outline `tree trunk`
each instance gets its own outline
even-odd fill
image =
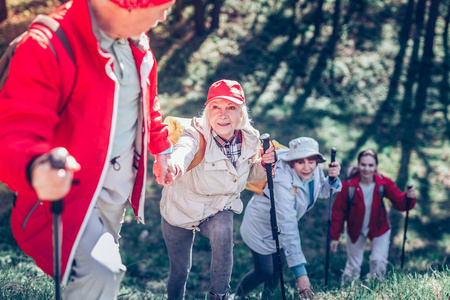
[[[443,38],[444,58],[442,65],[442,79],[440,87],[440,94],[439,99],[443,107],[443,113],[446,123],[446,130],[444,138],[450,139],[450,122],[448,118],[448,108],[449,102],[448,95],[450,83],[449,81],[450,63],[449,38],[449,33],[450,11],[450,1],[447,10],[447,15],[445,21],[445,25],[442,40]]]
[[[173,13],[174,17],[177,22],[181,20],[183,7],[183,0],[177,0],[174,5]]]
[[[348,165],[348,162],[354,158],[359,150],[366,142],[369,139],[374,135],[378,135],[381,130],[383,121],[388,118],[390,122],[393,111],[391,102],[394,101],[395,97],[398,93],[398,87],[403,68],[404,58],[408,46],[408,42],[413,21],[414,8],[415,0],[409,0],[405,11],[401,29],[399,35],[399,51],[395,59],[395,63],[394,70],[392,74],[389,86],[388,94],[373,118],[372,122],[367,125],[359,139],[357,141],[353,151],[349,151],[347,158],[342,161],[343,166]]]
[[[6,0],[0,0],[0,23],[5,20],[6,20],[7,16],[7,11]]]
[[[317,85],[320,81],[323,72],[326,68],[328,60],[333,57],[335,51],[336,45],[340,38],[340,27],[341,5],[341,0],[336,0],[335,5],[333,17],[333,30],[331,35],[320,55],[318,59],[317,64],[311,72],[308,82],[305,86],[305,90],[303,94],[298,97],[294,105],[297,109],[292,116],[292,121],[298,121],[303,116],[298,112],[302,110],[307,98],[310,96]]]
[[[426,0],[419,0],[416,11],[415,26],[415,31],[413,34],[413,48],[407,74],[407,79],[405,85],[405,90],[401,108],[399,130],[401,134],[400,138],[403,156],[402,154],[400,165],[408,165],[411,153],[406,153],[407,149],[406,144],[408,144],[411,137],[410,132],[409,119],[411,119],[413,94],[413,88],[417,78],[420,64],[419,56],[420,44],[423,33],[424,21],[425,14]],[[399,172],[396,183],[401,190],[405,188],[407,179],[409,175],[409,171],[407,167],[401,172]]]
[[[205,30],[204,19],[204,11],[203,4],[202,0],[194,0],[195,12],[195,19],[196,31],[197,35],[201,35],[204,34]]]
[[[427,93],[429,87],[431,83],[431,72],[433,61],[433,46],[434,42],[436,21],[439,13],[438,9],[440,0],[431,0],[430,10],[428,16],[428,20],[426,28],[426,33],[424,42],[422,59],[419,67],[417,91],[414,99],[414,103],[411,116],[406,124],[409,126],[408,131],[409,138],[402,142],[402,158],[399,170],[399,174],[397,179],[397,183],[400,189],[406,185],[407,179],[403,174],[408,174],[408,168],[412,151],[413,151],[414,147],[420,147],[420,142],[418,138],[419,129],[421,125],[422,117],[426,107]],[[391,210],[391,221],[392,236],[396,235],[400,228],[400,213],[394,210]]]
[[[211,30],[213,30],[219,28],[220,17],[220,13],[223,2],[223,0],[213,0],[214,6],[212,12]]]

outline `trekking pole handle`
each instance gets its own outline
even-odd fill
[[[53,169],[65,169],[66,161],[66,160],[69,155],[68,151],[64,148],[63,147],[60,147],[56,148],[51,151],[48,159]],[[62,210],[62,199],[58,200],[51,203],[51,212],[57,214],[61,214]]]
[[[260,140],[263,142],[263,146],[264,154],[270,147],[270,135],[267,133],[265,133],[260,136]],[[267,166],[271,166],[271,164],[265,164],[267,168]]]
[[[337,149],[334,147],[330,149],[331,153],[331,164],[330,162],[329,167],[331,167],[333,162],[335,162],[336,152],[337,154]],[[330,181],[333,182],[335,181],[335,177],[329,177]]]
[[[406,197],[406,201],[407,207],[406,206],[407,212],[410,208],[410,206],[412,199],[413,198],[407,197]],[[409,190],[413,188],[413,183],[412,185],[411,183],[407,185],[407,190]]]
[[[273,193],[273,188],[272,169],[272,163],[264,163],[266,168],[267,182],[269,190]],[[260,136],[260,139],[263,143],[263,147],[264,153],[269,149],[270,145],[270,135],[267,133],[265,133]]]
[[[260,136],[260,140],[263,142],[263,146],[264,154],[270,146],[270,135],[267,133],[265,133]]]

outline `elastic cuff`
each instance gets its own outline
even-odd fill
[[[168,154],[172,154],[173,152],[173,146],[170,146],[169,148],[164,151],[157,154],[157,155]]]
[[[301,264],[291,267],[291,269],[294,273],[296,278],[300,277],[301,276],[306,275],[308,274],[305,267],[305,263]]]

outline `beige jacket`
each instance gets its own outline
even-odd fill
[[[216,144],[210,132],[205,132],[200,120],[194,118],[191,127],[186,127],[175,147],[172,156],[172,162],[181,167],[183,176],[172,185],[163,188],[160,209],[162,217],[171,225],[189,229],[198,229],[198,225],[204,220],[222,210],[232,210],[236,213],[241,213],[243,209],[243,204],[240,198],[240,192],[244,190],[247,182],[267,180],[265,171],[258,156],[259,150],[259,132],[252,127],[242,129],[243,137],[241,153],[235,168]],[[189,171],[185,172],[198,150],[200,137],[198,131],[204,135],[206,144],[205,155],[202,161],[195,167]]]

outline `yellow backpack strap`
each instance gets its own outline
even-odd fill
[[[186,172],[197,166],[202,160],[204,158],[206,146],[205,138],[201,132],[197,130],[198,134],[199,132],[200,140],[199,149],[195,155],[194,158],[189,166],[186,171]]]

